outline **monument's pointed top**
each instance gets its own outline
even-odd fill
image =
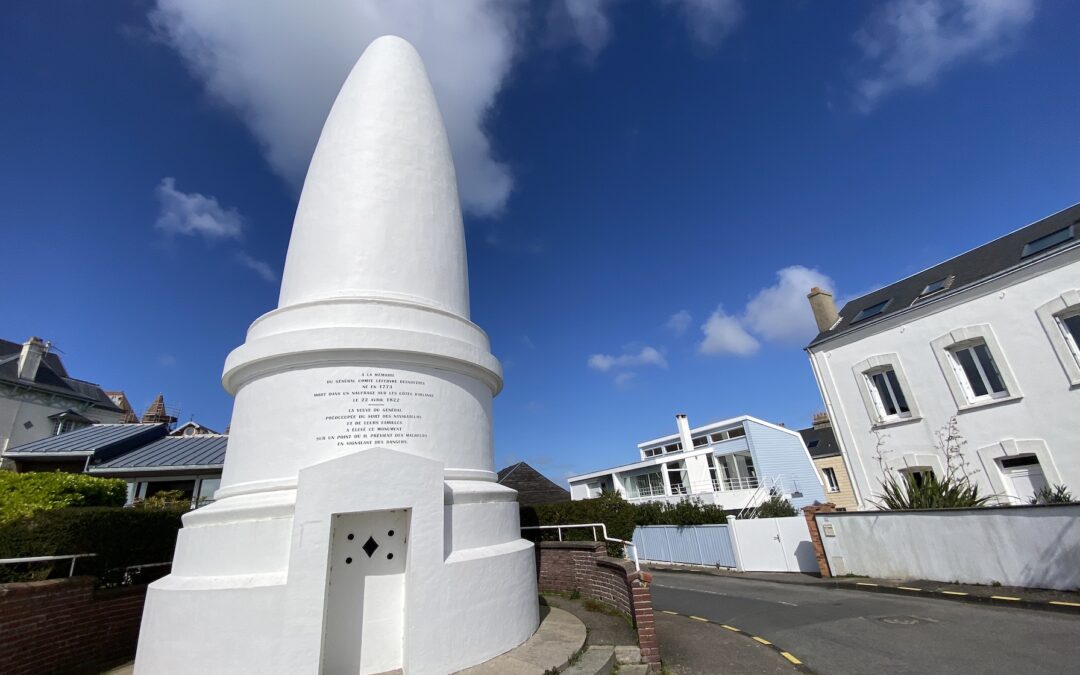
[[[464,233],[450,148],[437,103],[421,58],[411,44],[398,36],[382,36],[370,44],[350,73],[329,114],[313,156],[297,210],[282,283],[279,306],[343,297],[403,301],[430,306],[468,317],[468,291]]]

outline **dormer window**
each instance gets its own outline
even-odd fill
[[[1073,238],[1075,225],[1074,224],[1033,240],[1024,245],[1021,257],[1026,258],[1059,245]]]
[[[852,321],[853,324],[878,315],[882,313],[888,306],[891,302],[892,298],[888,299],[865,308],[858,312],[858,313]]]
[[[926,285],[919,294],[918,300],[946,289],[950,288],[955,277],[949,276]]]

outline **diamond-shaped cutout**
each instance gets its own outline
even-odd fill
[[[362,548],[369,558],[372,556],[379,546],[377,542],[370,535],[368,539],[362,547]]]

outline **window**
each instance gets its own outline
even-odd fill
[[[680,443],[671,444],[664,447],[664,453],[671,453],[681,451],[682,447],[681,441]]]
[[[708,438],[705,436],[700,436],[692,439],[693,447],[696,448],[702,447],[708,444]]]
[[[745,429],[741,426],[727,431],[728,439],[742,437],[746,435]]]
[[[627,485],[629,496],[633,498],[638,497],[663,496],[665,494],[662,475],[659,470],[650,473],[640,474],[633,477],[629,480]]]
[[[893,353],[872,356],[854,365],[853,370],[864,405],[874,426],[885,426],[920,419],[919,410],[898,355]]]
[[[892,297],[888,299],[865,308],[859,311],[851,323],[855,323],[878,315],[882,313],[892,301]]]
[[[867,377],[871,387],[871,394],[873,398],[881,419],[904,417],[910,416],[910,410],[894,369],[888,368],[874,372],[868,372]]]
[[[819,439],[815,439],[813,440],[812,440],[807,443],[807,447],[808,449],[812,449],[817,447],[819,443]]]
[[[718,471],[714,455],[710,454],[706,456],[709,469],[710,477],[713,491],[720,491],[721,489]]]
[[[954,277],[950,276],[928,284],[928,285],[923,288],[918,297],[921,298],[933,294],[950,287]]]
[[[971,345],[952,349],[952,355],[959,369],[960,379],[971,401],[1007,396],[1008,392],[997,366],[985,342],[976,342]]]
[[[932,469],[925,467],[914,468],[906,469],[901,472],[915,487],[920,488],[929,483],[935,480],[935,475]]]
[[[679,461],[668,464],[668,477],[672,495],[688,494],[688,481],[683,461]]]
[[[649,448],[644,450],[644,457],[651,457],[656,456],[662,454],[664,448],[660,447],[653,448]]]
[[[840,491],[840,489],[835,470],[827,467],[822,469],[827,485],[827,491],[831,493]]]
[[[1039,459],[1033,454],[1029,455],[1003,458],[999,462],[1000,466],[1005,469],[1017,468],[1031,466],[1039,466]]]
[[[1073,238],[1074,228],[1074,224],[1031,241],[1024,245],[1021,257],[1026,258],[1059,245]]]
[[[1070,385],[1074,387],[1080,386],[1080,288],[1064,292],[1036,309],[1036,314],[1064,370]]]
[[[959,411],[986,405],[1019,400],[1023,396],[990,324],[979,324],[955,329],[931,342],[931,346]]]

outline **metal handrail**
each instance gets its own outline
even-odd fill
[[[78,558],[95,557],[98,555],[90,552],[82,554],[74,554],[54,556],[37,556],[29,557],[0,559],[0,564],[16,564],[53,561],[71,559],[71,564],[69,570],[69,577],[73,576],[76,561]]]
[[[600,527],[604,541],[622,544],[624,547],[629,546],[633,551],[633,560],[636,571],[640,572],[640,566],[636,546],[633,542],[609,537],[604,523],[588,523],[590,524],[556,525],[522,526],[520,530],[546,530],[555,529],[558,533],[559,541],[563,541],[562,534],[562,529],[587,528],[591,528],[594,541],[597,541],[596,534],[596,528]]]

